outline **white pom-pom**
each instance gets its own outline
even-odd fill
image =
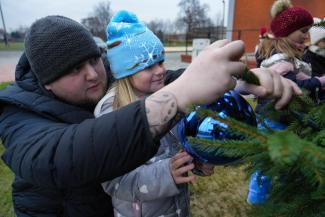
[[[271,12],[270,10],[271,16],[272,18],[276,17],[279,13],[287,9],[288,8],[292,7],[292,4],[290,0],[278,0],[274,2],[271,8]]]

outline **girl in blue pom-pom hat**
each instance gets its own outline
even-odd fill
[[[173,129],[160,140],[161,144],[157,154],[144,165],[139,167],[127,174],[102,184],[105,192],[112,196],[115,216],[145,216],[149,217],[156,216],[178,216],[183,217],[190,216],[189,207],[189,196],[186,184],[195,180],[195,175],[188,176],[187,173],[197,166],[204,175],[213,175],[213,166],[198,163],[196,166],[193,162],[193,158],[186,152],[181,150],[182,148],[177,136],[176,129]],[[139,21],[135,14],[125,11],[120,11],[113,16],[107,27],[107,42],[108,46],[107,57],[109,61],[113,75],[116,80],[115,84],[102,99],[97,105],[94,113],[96,117],[103,115],[147,96],[162,88],[165,84],[166,72],[163,63],[165,58],[163,45],[153,32],[149,30],[143,22]]]

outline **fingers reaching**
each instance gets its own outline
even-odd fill
[[[187,172],[191,171],[194,167],[194,164],[192,163],[193,159],[189,154],[183,151],[183,152],[178,153],[174,156],[171,158],[170,163],[171,173],[176,184],[194,182],[196,178],[195,176],[187,176]]]
[[[209,46],[208,45],[207,49],[215,49],[223,47],[227,44],[231,42],[230,41],[226,39],[222,39],[224,40],[219,40],[213,43]]]
[[[286,88],[283,88],[283,92],[281,97],[276,101],[275,105],[275,109],[278,110],[282,108],[286,105],[288,104],[288,103],[294,95],[301,95],[302,93],[302,92],[298,86],[297,85],[297,84],[290,80],[286,79],[282,77],[280,78],[284,81],[282,81],[286,86]]]
[[[282,78],[278,73],[274,72],[270,72],[272,73],[273,81],[273,97],[277,98],[281,97],[282,93],[284,90],[284,85],[282,85],[282,81],[281,80]]]
[[[245,51],[245,47],[243,41],[239,40],[235,41],[228,43],[220,49],[224,54],[226,58],[231,61],[239,61],[240,59],[243,55]]]

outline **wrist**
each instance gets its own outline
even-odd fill
[[[178,78],[178,79],[166,86],[162,89],[160,90],[163,91],[168,92],[173,95],[176,101],[177,107],[177,112],[185,114],[186,112],[189,105],[190,107],[191,102],[189,98],[189,94],[184,92],[184,86],[179,83],[179,79],[181,78]]]
[[[145,99],[145,106],[147,118],[150,130],[154,137],[159,137],[163,135],[175,125],[184,115],[181,111],[178,110],[177,102],[176,98],[172,93],[162,89],[158,91]]]

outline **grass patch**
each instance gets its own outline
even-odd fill
[[[0,83],[0,90],[4,89],[5,87],[12,83],[13,82],[2,82],[4,83]]]
[[[14,213],[12,203],[12,196],[11,192],[12,190],[11,186],[14,176],[12,172],[10,170],[4,163],[0,158],[0,209],[0,217],[11,217],[15,216]],[[5,83],[0,83],[0,90],[5,88],[5,87],[11,83],[12,82],[3,82]],[[1,141],[0,142],[0,156],[4,153],[4,148]]]
[[[0,160],[0,210],[0,217],[11,217],[15,216],[14,213],[12,203],[12,196],[11,192],[12,190],[11,186],[14,176],[10,169],[6,166],[2,160]],[[4,148],[0,140],[0,155],[2,155],[4,151]]]
[[[219,166],[215,168],[215,174],[210,177],[200,177],[196,183],[190,186],[191,200],[191,212],[193,217],[248,217],[248,212],[251,207],[247,204],[246,199],[248,188],[248,181],[242,167],[225,167]]]
[[[24,43],[22,42],[9,42],[8,46],[7,47],[4,43],[0,43],[0,51],[19,51],[24,49]]]

